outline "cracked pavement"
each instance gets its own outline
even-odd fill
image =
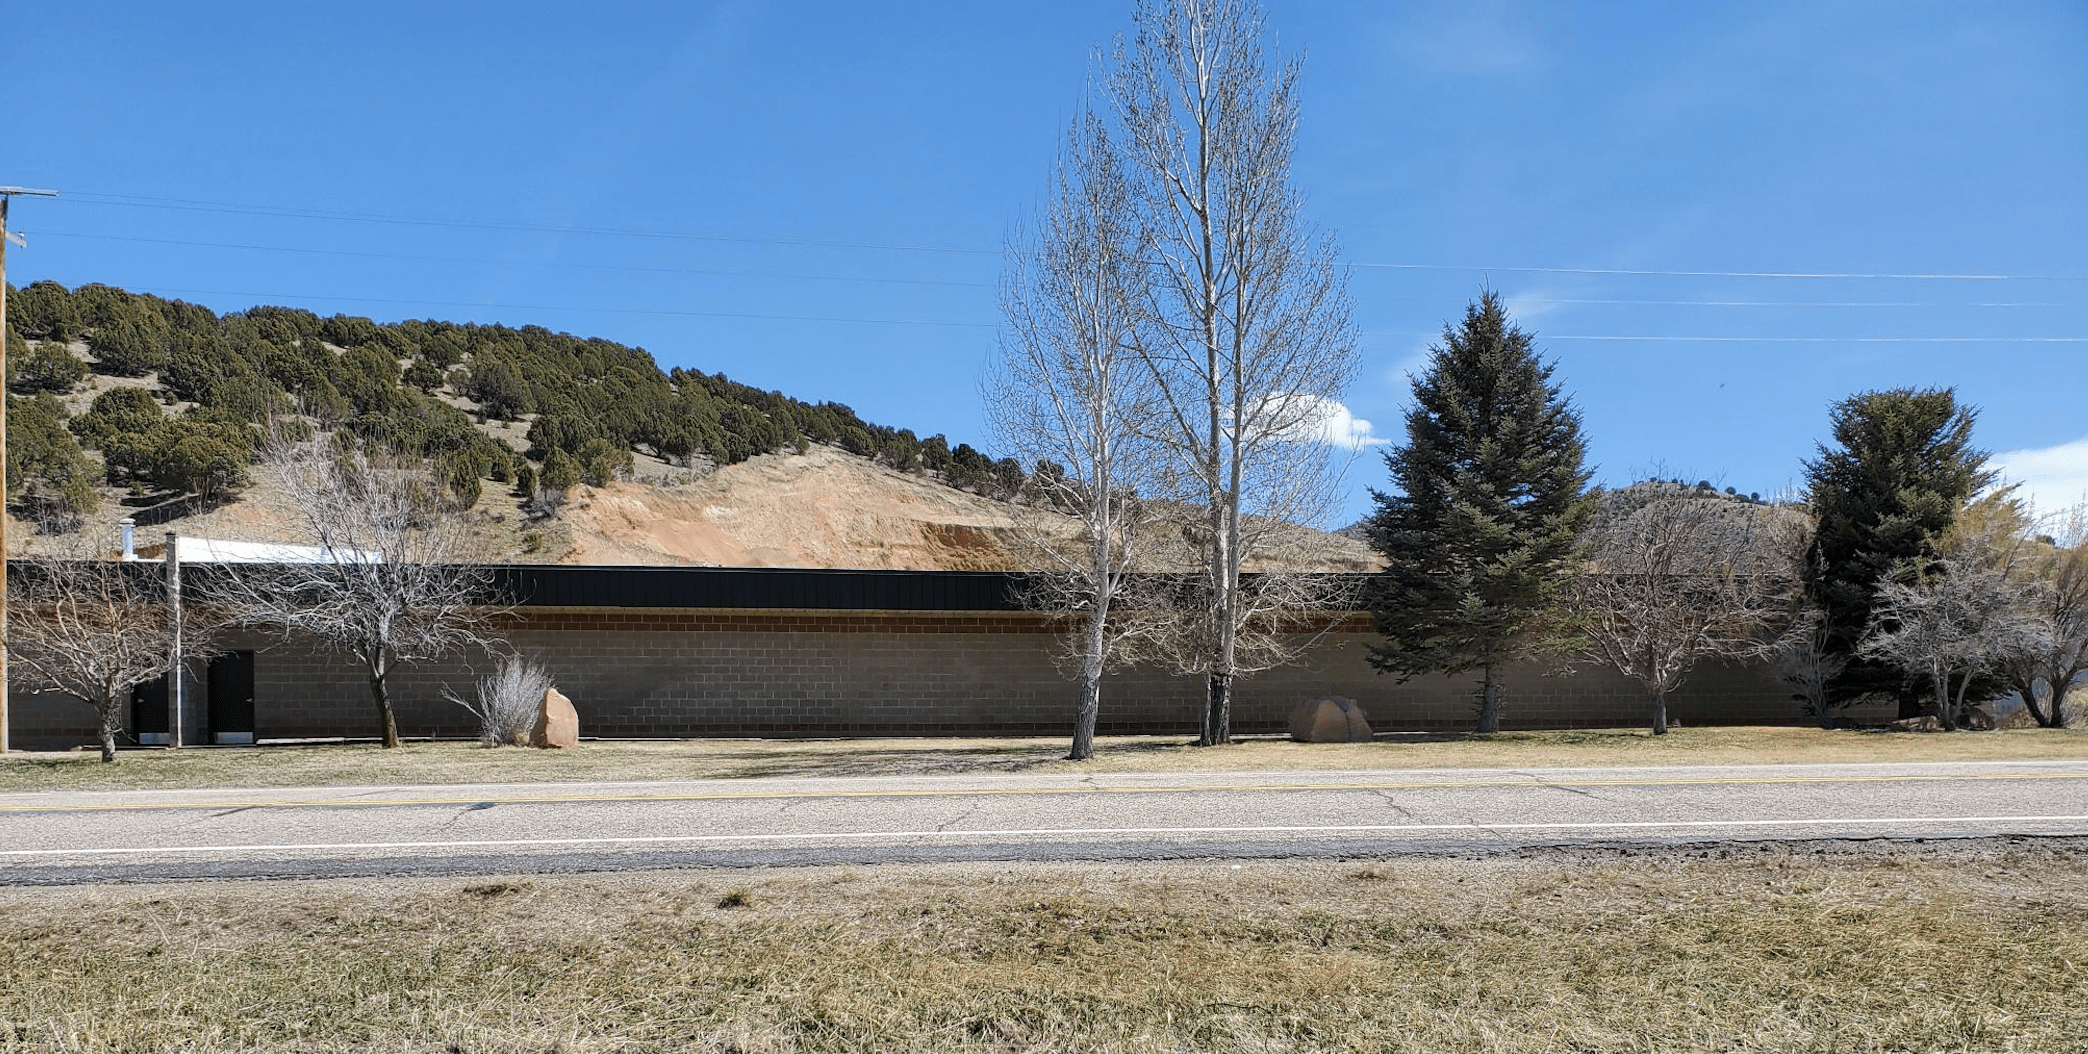
[[[1768,842],[1832,839],[2088,838],[2088,760],[1989,763],[1604,769],[1116,774],[721,780],[668,783],[595,783],[0,794],[0,884],[83,883],[185,877],[263,877],[356,874],[475,874],[814,863],[1309,857],[1509,851],[1527,847]]]

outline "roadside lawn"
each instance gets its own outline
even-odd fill
[[[1633,857],[1094,865],[971,865],[41,889],[0,889],[0,1050],[519,1052],[699,1051],[1304,1052],[1365,1050],[1447,1054],[1981,1051],[2083,1051],[2088,1038],[2088,860],[2077,850],[2029,845],[1908,856],[1786,850],[1679,852]]]
[[[91,751],[0,754],[0,792],[177,788],[722,779],[760,777],[1198,771],[1373,770],[1476,767],[1570,767],[2088,759],[2088,728],[1941,734],[1854,732],[1782,727],[1682,728],[1659,738],[1637,729],[1387,735],[1367,744],[1299,744],[1276,738],[1254,738],[1221,748],[1197,748],[1185,737],[1102,737],[1090,762],[1068,763],[1064,738],[1001,738],[794,740],[586,741],[573,750],[489,749],[462,742],[418,742],[391,750],[361,743],[125,750],[114,764],[102,764]]]

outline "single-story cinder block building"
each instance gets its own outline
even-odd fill
[[[1054,661],[1059,639],[1048,618],[1018,603],[1019,573],[979,572],[545,566],[515,565],[492,569],[498,586],[515,602],[506,636],[516,649],[546,665],[580,712],[582,736],[624,738],[1069,734],[1078,689],[1071,670]],[[296,641],[244,636],[221,657],[188,665],[182,686],[184,741],[225,743],[375,735],[374,709],[364,675],[353,659]],[[1365,657],[1378,638],[1366,614],[1329,611],[1303,661],[1236,681],[1233,728],[1240,733],[1281,732],[1295,702],[1320,695],[1347,696],[1360,702],[1379,731],[1470,728],[1477,676],[1416,678],[1403,684],[1373,671]],[[1585,666],[1564,677],[1537,665],[1507,671],[1504,728],[1629,727],[1647,722],[1649,703],[1640,685],[1609,671]],[[1705,664],[1669,701],[1670,714],[1684,725],[1806,723],[1788,689],[1761,666]],[[1105,684],[1100,729],[1103,733],[1194,734],[1203,704],[1203,681],[1162,669],[1134,668],[1113,674]],[[466,695],[491,660],[479,655],[398,668],[389,681],[401,734],[410,737],[475,737],[473,715],[442,697],[445,688]],[[61,749],[95,740],[92,707],[56,693],[31,694],[18,675],[10,702],[13,744],[21,749]],[[173,705],[165,683],[137,692],[127,732],[134,741],[164,741]]]

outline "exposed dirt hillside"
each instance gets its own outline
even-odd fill
[[[562,516],[572,544],[560,562],[591,564],[692,564],[759,567],[828,567],[906,569],[990,569],[1011,566],[1006,546],[1012,522],[1006,504],[946,487],[921,477],[900,474],[839,451],[815,446],[805,454],[766,454],[684,484],[665,486],[627,482],[581,491]]]
[[[562,562],[593,564],[705,564],[730,566],[980,570],[1018,567],[1022,548],[1013,508],[1003,502],[946,487],[920,476],[899,473],[840,451],[814,446],[805,454],[771,454],[727,467],[692,482],[669,486],[629,483],[585,491],[562,515],[571,540]],[[1375,565],[1368,548],[1346,537],[1301,529],[1286,538],[1283,552],[1267,563],[1332,570],[1365,570]],[[1061,529],[1070,537],[1073,524],[1065,520]]]
[[[835,449],[814,445],[804,454],[767,454],[702,475],[640,471],[642,481],[573,489],[570,502],[554,517],[532,520],[505,489],[490,483],[478,505],[465,514],[480,559],[505,562],[556,562],[574,564],[977,570],[1016,568],[1022,563],[1014,509],[1004,502],[948,487],[924,476],[901,473]],[[155,546],[169,529],[188,536],[302,542],[279,498],[259,483],[229,505],[136,530],[140,547]],[[1364,571],[1375,566],[1374,554],[1355,539],[1299,528],[1287,534],[1281,552],[1250,566]],[[102,539],[114,539],[117,519],[130,512],[111,495],[83,531]],[[51,551],[58,540],[36,535],[27,524],[10,526],[10,550],[19,554]]]

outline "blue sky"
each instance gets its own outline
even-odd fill
[[[8,4],[7,148],[0,183],[59,188],[59,200],[17,200],[11,280],[99,281],[233,310],[269,302],[367,316],[535,324],[645,347],[660,360],[855,408],[870,420],[982,444],[976,378],[994,350],[999,245],[1038,196],[1095,49],[1129,26],[1130,3],[410,3]],[[1364,368],[1346,403],[1376,438],[1398,439],[1412,370],[1439,329],[1486,285],[1500,291],[1582,409],[1599,479],[1618,484],[1653,472],[1771,495],[1798,481],[1835,400],[1868,388],[1951,385],[1981,410],[1978,438],[2049,507],[2088,494],[2088,3],[1731,2],[1275,3],[1267,11],[1284,51],[1305,50],[1304,125],[1293,177],[1351,265]],[[1346,517],[1361,515],[1385,471],[1367,449],[1351,471]]]

